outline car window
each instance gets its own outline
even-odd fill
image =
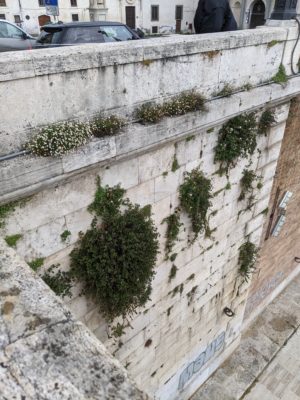
[[[15,38],[19,39],[24,37],[24,35],[23,31],[12,25],[8,24],[4,22],[0,22],[0,37],[3,38]]]
[[[49,31],[42,30],[37,40],[39,43],[46,44],[56,44],[60,43],[60,41],[61,29],[57,30],[53,30],[55,29],[51,30],[47,30]]]
[[[106,42],[111,41],[121,41],[132,40],[133,38],[133,34],[124,26],[121,25],[117,26],[101,26],[101,32],[103,33],[104,39]]]
[[[93,26],[91,27],[71,27],[67,29],[64,35],[63,39],[63,43],[69,44],[78,43],[93,43],[104,42],[103,35],[101,34],[99,26]]]

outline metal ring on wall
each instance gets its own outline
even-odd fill
[[[225,307],[223,311],[225,314],[226,315],[229,317],[233,317],[235,314],[230,308],[226,307]]]

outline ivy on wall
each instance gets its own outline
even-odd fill
[[[100,310],[108,320],[134,312],[137,307],[144,305],[149,298],[151,291],[151,283],[154,273],[154,269],[158,251],[158,234],[151,218],[149,207],[142,208],[131,203],[129,199],[123,198],[124,191],[120,186],[110,187],[103,187],[99,184],[96,192],[94,201],[89,208],[95,215],[90,229],[83,235],[77,248],[71,252],[71,271],[75,278],[84,283],[86,294],[90,296],[98,303]]]
[[[240,115],[231,119],[220,128],[217,145],[215,149],[215,161],[220,163],[220,173],[224,172],[228,173],[229,169],[235,166],[239,158],[246,158],[254,153],[257,143],[256,137],[257,135],[257,125],[256,118],[254,113]]]
[[[211,205],[211,198],[213,197],[212,190],[212,184],[210,179],[204,177],[203,173],[199,169],[195,169],[188,173],[185,174],[184,181],[179,188],[179,196],[181,208],[185,211],[190,218],[195,241],[198,235],[209,228],[208,223],[207,214],[208,210]]]
[[[239,273],[243,278],[245,282],[249,282],[248,281],[253,273],[254,273],[256,269],[255,265],[257,258],[258,253],[258,249],[254,244],[249,241],[246,242],[240,246],[239,251],[238,265],[239,267]]]

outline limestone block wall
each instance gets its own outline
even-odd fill
[[[78,319],[84,323],[126,367],[139,386],[158,399],[187,399],[234,348],[238,343],[248,287],[239,276],[237,262],[240,245],[249,237],[252,242],[258,243],[264,219],[263,211],[267,206],[273,175],[267,172],[275,165],[280,149],[289,104],[276,107],[276,125],[272,127],[267,137],[259,137],[258,150],[252,158],[252,168],[263,177],[263,188],[256,191],[255,207],[238,215],[246,203],[236,201],[240,193],[240,181],[244,167],[249,164],[249,160],[240,161],[230,172],[228,179],[215,174],[220,165],[214,163],[214,149],[218,136],[219,124],[212,129],[195,129],[192,134],[161,145],[144,153],[121,161],[107,160],[105,164],[48,189],[43,190],[25,202],[8,217],[3,235],[22,234],[16,246],[17,252],[28,261],[41,257],[46,258],[39,274],[51,266],[59,263],[62,269],[68,269],[70,251],[77,242],[79,232],[88,229],[92,218],[86,207],[92,202],[96,187],[96,177],[100,176],[102,184],[114,185],[121,184],[130,200],[143,206],[148,204],[152,205],[153,218],[160,234],[160,252],[154,280],[151,301],[132,318],[128,319],[124,335],[118,339],[112,337],[112,327],[123,320],[117,320],[109,327],[91,300],[80,295],[81,286],[74,287],[72,299],[65,298],[66,303]],[[170,282],[169,275],[173,263],[164,260],[166,224],[162,224],[163,219],[169,215],[178,204],[178,187],[183,181],[184,173],[199,167],[207,177],[212,178],[214,195],[210,212],[210,226],[214,231],[211,240],[202,236],[193,245],[189,245],[187,240],[190,224],[187,217],[183,216],[184,225],[181,230],[180,238],[173,251],[178,254],[175,263],[178,269],[176,276]],[[235,316],[231,319],[222,312],[226,306],[234,310]],[[66,230],[72,232],[66,244],[60,236]],[[176,156],[179,166],[175,172],[171,171],[173,161]]]
[[[270,28],[259,30],[138,42],[134,44],[122,43],[111,46],[96,45],[9,55],[9,62],[0,55],[0,88],[5,88],[0,94],[0,106],[10,110],[17,109],[19,113],[3,112],[1,124],[1,154],[22,149],[27,139],[33,135],[38,127],[57,121],[75,119],[84,120],[98,113],[126,116],[128,123],[119,135],[93,140],[76,152],[56,158],[38,158],[30,155],[1,162],[0,204],[22,199],[8,216],[1,233],[4,237],[17,234],[22,235],[16,244],[16,250],[27,262],[44,257],[44,264],[39,271],[40,275],[53,264],[60,264],[61,269],[68,269],[70,252],[77,243],[79,232],[89,229],[92,217],[87,208],[93,199],[96,188],[96,178],[100,177],[102,184],[121,185],[132,202],[152,206],[153,219],[160,234],[160,248],[151,300],[128,321],[116,320],[108,326],[91,299],[81,296],[80,284],[72,289],[72,298],[65,298],[67,305],[124,365],[135,380],[147,393],[159,400],[187,399],[234,349],[239,341],[249,283],[245,283],[238,274],[238,257],[240,245],[249,239],[258,245],[285,126],[290,99],[300,92],[300,77],[291,77],[285,86],[268,82],[278,70],[287,46],[285,40],[288,34],[294,39],[295,29]],[[199,167],[204,175],[212,180],[214,196],[209,213],[212,238],[201,237],[193,244],[188,243],[189,219],[183,214],[180,238],[175,247],[177,273],[173,280],[169,279],[172,263],[164,258],[166,224],[161,223],[178,205],[178,190],[185,173]],[[258,117],[267,106],[274,109],[276,121],[266,136],[258,136],[258,149],[250,160],[240,160],[227,177],[218,175],[219,164],[214,163],[214,152],[220,127],[231,118],[245,112],[256,111]],[[135,119],[136,106],[150,102],[161,103],[173,96],[191,90],[205,94],[207,110],[165,119],[155,125],[142,125]],[[255,205],[247,212],[245,203],[238,202],[242,172],[248,164],[262,178],[262,188],[255,190]],[[112,336],[113,327],[119,322],[126,324],[125,333],[118,340]],[[227,84],[234,87],[235,93],[228,97],[221,97],[216,93]],[[235,314],[231,319],[223,313],[224,306],[231,308]],[[61,235],[67,229],[71,234],[66,242],[61,240]],[[179,168],[172,172],[172,164],[176,157]],[[250,82],[254,88],[242,87]],[[236,59],[243,61],[242,69]]]

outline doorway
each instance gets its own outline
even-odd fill
[[[127,6],[125,7],[126,19],[126,25],[130,27],[131,29],[135,29],[136,27],[136,17],[135,6]]]
[[[264,25],[265,21],[265,6],[262,0],[259,0],[254,3],[252,10],[250,22],[250,29],[256,28],[258,26]]]

